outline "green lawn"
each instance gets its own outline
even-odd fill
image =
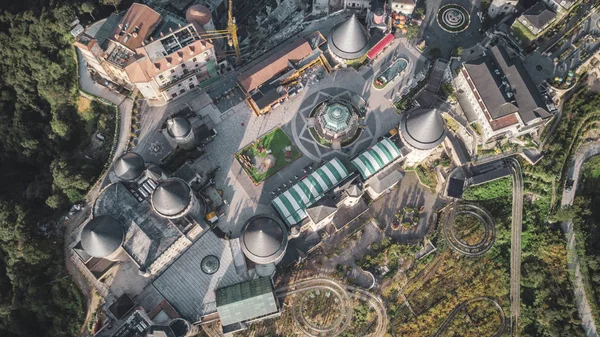
[[[301,156],[301,154],[297,148],[293,146],[291,140],[281,128],[276,128],[255,141],[235,154],[235,157],[255,184],[260,183],[273,175]],[[275,155],[276,161],[274,166],[262,173],[254,166],[249,167],[245,165],[241,159],[241,155],[245,155],[252,160],[256,157],[263,159],[267,154],[267,149],[271,150],[271,154]],[[292,154],[288,161],[286,161],[284,148],[290,145]],[[262,152],[258,151],[261,146],[264,150]]]
[[[528,28],[525,27],[521,22],[517,21],[515,21],[511,27],[512,31],[516,37],[520,39],[524,44],[528,44],[536,38],[536,36],[531,33]]]

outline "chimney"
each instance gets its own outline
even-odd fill
[[[161,38],[162,37],[164,36],[164,35],[162,31],[160,33]]]
[[[173,31],[171,27],[169,27],[169,32],[172,33]]]
[[[160,68],[160,63],[155,63],[154,65],[156,70],[159,70]]]
[[[182,28],[182,27],[181,23],[178,23],[178,27],[181,28]]]
[[[131,35],[135,38],[139,37],[138,36],[138,33],[135,32]]]

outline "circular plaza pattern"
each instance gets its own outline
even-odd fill
[[[355,92],[340,87],[327,87],[311,93],[305,97],[292,121],[292,136],[303,155],[315,161],[328,160],[339,155],[347,157],[352,156],[360,150],[371,145],[373,141],[377,126],[377,115],[369,111],[363,98]],[[340,133],[347,132],[332,143],[318,133],[317,129],[324,129],[328,128],[326,132]],[[321,111],[323,103],[329,103],[329,109]],[[353,115],[350,121],[347,120],[347,112]],[[317,117],[317,112],[321,112],[321,122]],[[349,135],[354,132],[354,136],[349,139]],[[344,131],[348,127],[348,131]]]
[[[314,139],[322,145],[331,146],[337,141],[341,147],[352,144],[360,135],[361,129],[359,126],[359,110],[349,102],[341,99],[326,100],[319,103],[315,106],[308,117],[315,118],[312,135]]]
[[[459,203],[450,206],[446,213],[443,226],[443,234],[452,249],[464,255],[471,256],[480,256],[487,252],[494,244],[496,235],[495,224],[490,214],[484,209],[478,206],[471,204]]]
[[[470,23],[470,16],[467,10],[463,7],[459,5],[455,4],[450,4],[442,6],[438,11],[437,16],[437,21],[439,26],[444,30],[448,32],[455,33],[461,32],[467,29]]]

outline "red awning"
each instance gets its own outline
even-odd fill
[[[370,50],[369,51],[367,55],[369,59],[373,59],[374,58],[387,46],[394,40],[394,34],[390,33],[383,38]]]

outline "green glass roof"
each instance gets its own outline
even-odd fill
[[[270,278],[260,278],[222,288],[216,290],[216,303],[219,316],[223,326],[246,321],[277,312],[278,308],[273,292],[272,284]]]
[[[346,106],[342,104],[338,103],[334,103],[327,106],[327,107],[321,116],[321,121],[323,128],[328,129],[334,132],[339,132],[348,129],[350,125],[350,121],[352,117],[352,113],[350,109]]]

